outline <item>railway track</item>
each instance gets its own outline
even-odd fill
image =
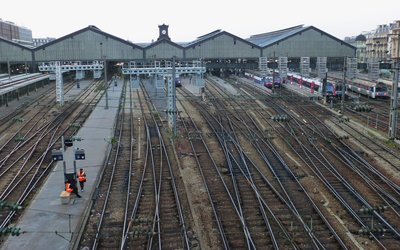
[[[53,106],[55,102],[55,90],[51,88],[47,88],[47,90],[41,95],[31,100],[30,103],[24,103],[15,110],[6,114],[0,118],[0,133],[4,136],[0,139],[4,141],[9,138],[8,135],[12,134],[19,131],[16,129],[21,129],[20,126],[16,126],[16,123],[27,121],[22,125],[27,126],[25,125],[33,122],[29,121],[42,113],[46,111],[49,106]],[[64,88],[65,86],[65,93],[72,89],[74,85],[73,82],[66,82]]]
[[[397,208],[398,187],[380,173],[369,164],[370,172],[366,171],[368,168],[354,170],[354,166],[360,164],[354,160],[355,157],[359,162],[363,158],[352,152],[353,160],[344,153],[349,148],[341,149],[337,146],[332,151],[340,151],[329,154],[329,148],[327,145],[323,146],[324,153],[320,150],[322,143],[316,138],[309,135],[308,142],[295,142],[289,143],[295,147],[299,147],[298,152],[304,151],[306,156],[305,160],[308,161],[308,166],[313,168],[314,173],[330,188],[332,193],[337,193],[336,197],[347,207],[349,211],[359,222],[367,233],[372,234],[378,244],[392,247],[398,236],[397,227],[398,215],[396,211],[389,211],[385,213],[388,216],[383,216],[372,208],[379,204],[385,204],[383,200],[378,198],[379,194],[392,198],[385,203],[394,204]],[[303,119],[297,119],[292,115],[293,120],[304,124],[297,126],[300,130],[289,125],[287,133],[293,135],[297,134],[314,135],[320,134],[323,139],[331,143],[335,139],[327,137],[331,132],[322,126],[317,124],[322,124],[314,113],[318,113],[317,108],[313,110],[313,115],[309,111],[309,106],[305,109],[301,107],[301,101],[297,100],[296,112]],[[377,226],[370,226],[373,219],[370,215],[365,214],[365,209],[370,209],[382,224]],[[353,181],[359,172],[363,172],[375,176],[368,178],[364,175],[361,175],[357,183]],[[367,188],[371,188],[371,192],[363,190],[363,194],[367,196],[367,201],[361,193],[360,189],[363,185]],[[306,124],[312,124],[314,131],[305,131],[304,127],[310,126]],[[384,191],[378,191],[370,185],[386,190]],[[336,160],[331,159],[326,155],[336,156]],[[308,144],[314,145],[309,149],[304,146]],[[383,236],[382,231],[390,232]],[[345,179],[352,176],[350,182]],[[381,179],[379,181],[372,182],[376,179]],[[342,159],[348,162],[341,162]],[[337,158],[338,154],[342,158]],[[377,227],[372,230],[371,227]],[[386,218],[390,218],[389,222]],[[367,161],[363,160],[364,164]]]
[[[345,111],[347,116],[351,116],[352,119],[356,120],[360,123],[365,124],[366,127],[371,128],[384,133],[388,133],[389,129],[389,125],[390,99],[374,99],[358,94],[356,101],[345,101]],[[358,107],[370,107],[372,110],[368,112],[357,111],[356,108]],[[341,100],[338,98],[333,106],[336,110],[340,110]],[[397,127],[397,135],[400,135],[400,127]],[[398,117],[397,125],[400,123],[400,118]]]
[[[298,143],[287,141],[288,145],[292,148],[294,147],[292,145],[298,144],[301,145],[313,144],[312,138],[313,139],[311,135],[316,132],[301,131],[301,133],[295,133],[293,128],[289,129],[291,130],[287,129],[287,134],[289,135],[282,135],[283,141],[287,140],[284,138],[297,138],[295,137],[302,134],[307,136],[310,141],[302,142],[298,142]],[[272,110],[268,109],[268,112],[263,112],[267,110],[266,108],[256,110],[253,103],[252,108],[258,112],[261,110],[259,117],[264,117],[265,122],[269,122],[266,117],[271,117],[271,111]],[[291,107],[286,104],[281,103],[278,108],[276,106],[277,113],[281,113],[285,111],[286,110],[292,110],[292,107]],[[299,118],[299,120],[306,122],[306,120],[309,124],[309,115],[307,114],[302,113],[298,111],[292,113],[295,113]],[[306,157],[308,157],[313,154],[314,151],[315,153],[315,148],[314,150],[310,150],[306,152]],[[298,100],[296,100],[297,106],[303,106],[302,101]],[[305,103],[304,106],[307,107],[307,110],[311,110],[310,104]],[[300,128],[308,126],[306,125],[308,124],[303,124],[297,127],[299,127]],[[384,244],[391,246],[390,239],[389,241]],[[312,161],[311,163],[307,165],[314,164],[313,161],[318,162],[318,159]],[[247,111],[248,110],[252,110],[250,106],[249,107],[245,107]],[[286,125],[281,127],[285,127],[289,128],[287,124],[284,124]],[[382,243],[378,240],[377,239],[378,245]],[[299,148],[298,152],[304,151],[304,149],[300,150]],[[274,106],[271,102],[269,106]],[[316,169],[320,169],[322,167],[316,167]],[[305,148],[307,147],[301,146]],[[273,102],[273,100],[270,101]],[[321,158],[321,156],[318,157]],[[316,176],[318,176],[317,173]],[[251,91],[250,89],[249,92]],[[269,99],[271,98],[266,98]],[[284,108],[285,110],[282,109]]]
[[[228,187],[227,181],[217,164],[218,164],[203,137],[198,126],[186,110],[187,119],[180,119],[187,135],[190,139],[191,149],[195,158],[199,173],[200,173],[212,210],[214,228],[216,228],[214,234],[218,238],[219,246],[224,249],[238,249],[249,248],[249,235],[245,236],[244,230],[243,218],[241,216],[234,198]],[[191,93],[185,92],[189,97]]]
[[[229,227],[225,228],[225,219],[220,219],[221,224],[217,224],[220,231],[224,231],[226,237],[221,238],[225,248],[230,247],[230,244],[240,244],[245,248],[250,248],[253,246],[267,245],[294,248],[309,246],[321,246],[321,241],[331,246],[332,240],[331,234],[323,240],[320,233],[320,238],[318,239],[293,206],[291,199],[287,200],[287,194],[281,195],[282,186],[276,185],[280,188],[279,192],[253,163],[249,160],[242,160],[248,157],[237,141],[237,137],[233,136],[236,132],[231,131],[233,122],[228,120],[227,124],[231,123],[230,128],[225,131],[222,123],[215,119],[216,113],[211,113],[207,114],[208,106],[201,107],[204,118],[206,116],[210,127],[214,128],[213,133],[219,137],[220,144],[228,139],[231,141],[235,141],[230,148],[225,150],[225,158],[231,161],[232,167],[226,167],[228,172],[232,177],[223,177],[218,168],[216,170],[221,181],[226,179],[233,183],[237,183],[236,189],[234,184],[223,185],[222,190],[225,190],[230,199],[231,204],[234,208],[233,214],[237,216],[241,222],[241,231],[235,232],[244,239],[239,243],[237,240],[232,243],[230,241],[230,234],[224,230],[233,230]],[[262,215],[254,218],[254,208],[247,210],[250,205],[257,207]],[[216,103],[213,111],[228,110],[228,104],[225,108],[219,107]],[[252,241],[254,235],[260,236],[263,232],[263,239]],[[194,130],[190,133],[199,135],[199,130],[194,125]],[[206,186],[209,186],[209,178],[203,178]],[[220,208],[216,206],[215,216],[219,216],[218,209]],[[242,127],[237,133],[243,134]],[[274,202],[265,202],[267,198],[268,201],[272,199]],[[217,98],[211,97],[209,98],[215,101]],[[276,202],[278,196],[281,203]],[[338,247],[337,242],[332,245]],[[209,195],[212,198],[212,189]],[[215,198],[210,199],[215,203]],[[234,154],[234,148],[238,151]],[[206,168],[201,165],[203,171]],[[263,189],[263,195],[259,192]],[[242,166],[248,164],[247,168]],[[208,172],[201,174],[205,176]],[[227,100],[231,98],[221,98]],[[197,105],[199,109],[202,105]],[[190,145],[195,145],[192,141]],[[195,156],[197,151],[193,151]],[[217,185],[213,183],[213,188]],[[303,235],[308,235],[308,239]],[[229,114],[234,117],[236,115]],[[205,164],[208,166],[213,164]],[[238,235],[235,239],[239,239]]]
[[[38,130],[17,145],[10,143],[11,150],[6,147],[3,149],[8,153],[6,157],[1,159],[2,168],[0,180],[1,186],[1,199],[7,199],[8,202],[24,205],[40,186],[48,173],[53,168],[50,152],[51,148],[57,147],[61,135],[70,136],[75,133],[77,128],[71,124],[82,123],[90,113],[93,107],[93,103],[96,104],[99,99],[100,92],[93,92],[97,88],[95,83],[80,94],[73,102],[69,103],[63,107],[63,111],[54,115],[40,126],[36,127],[37,123],[32,124],[34,128],[28,128],[27,131],[31,131]],[[7,211],[1,210],[0,215],[2,228],[16,220],[21,213],[14,211]]]
[[[172,169],[166,146],[159,128],[163,122],[154,116],[152,106],[148,98],[137,94],[144,120],[144,128],[146,132],[146,149],[143,167],[137,165],[133,170],[132,161],[133,157],[132,152],[134,139],[132,126],[132,94],[130,89],[123,95],[130,98],[129,113],[129,119],[124,117],[124,108],[119,110],[117,136],[117,144],[108,158],[108,162],[114,162],[113,166],[105,167],[98,197],[95,202],[93,208],[99,216],[91,218],[87,224],[81,246],[90,246],[97,249],[151,249],[155,248],[164,249],[190,249],[190,243],[187,233],[186,223],[175,179],[175,175]],[[126,107],[125,103],[119,106]],[[142,99],[146,99],[145,103]]]
[[[303,190],[302,193],[306,194],[304,187],[297,180],[296,176],[290,170],[273,145],[266,140],[264,140],[264,133],[254,134],[257,130],[263,132],[260,128],[254,127],[255,121],[251,119],[247,111],[254,109],[254,104],[249,105],[248,103],[244,102],[231,104],[234,106],[239,107],[231,115],[243,123],[246,120],[247,133],[250,139],[266,161],[266,164],[270,169],[278,183],[274,183],[275,186],[280,189],[281,193],[285,195],[293,210],[300,218],[307,233],[311,233],[309,241],[314,243],[317,246],[321,244],[327,246],[338,246],[338,243],[344,246],[339,237],[333,230],[323,214],[319,210],[316,205],[310,207],[309,204],[313,204],[312,200],[306,196],[302,197],[298,192],[298,190]],[[336,240],[332,240],[331,235],[335,236]],[[315,228],[310,228],[310,225],[314,225]],[[319,228],[315,232],[312,230]]]
[[[103,174],[103,178],[99,187],[96,202],[92,208],[98,216],[90,218],[85,235],[81,244],[83,246],[87,245],[100,249],[116,249],[120,246],[126,227],[128,209],[131,204],[130,199],[133,167],[132,162],[132,151],[133,147],[132,143],[133,131],[131,99],[129,95],[130,91],[126,91],[126,83],[123,88],[121,101],[119,107],[117,123],[114,131],[115,137],[111,139],[112,149],[108,157]]]

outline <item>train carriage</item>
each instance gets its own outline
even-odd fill
[[[388,93],[388,89],[386,85],[382,81],[374,82],[358,79],[351,79],[353,80],[348,80],[346,85],[348,89],[354,92],[374,98],[382,97],[385,98],[389,97]]]
[[[336,97],[340,98],[342,95],[342,84],[340,83],[335,83],[331,81],[327,81],[326,86],[326,96],[329,97]]]
[[[287,76],[287,80],[290,84],[294,84],[295,83],[299,84],[300,88],[309,88],[311,93],[317,92],[322,93],[322,90],[323,82],[317,78],[303,77],[300,74],[292,72],[289,72]],[[336,82],[330,81],[328,80],[326,84],[326,89],[325,96],[328,97],[336,98],[337,97],[341,97],[342,93],[342,87],[340,82]]]
[[[245,72],[245,77],[252,80],[257,83],[260,84],[264,85],[266,87],[271,89],[272,87],[272,82],[274,82],[274,86],[275,88],[279,88],[281,85],[281,78],[278,73],[275,73],[275,77],[270,74],[264,77],[261,77],[255,74],[251,73]]]
[[[386,87],[388,89],[387,92],[390,97],[391,93],[389,90],[390,89],[392,89],[393,84],[393,80],[381,79],[379,79],[378,82],[383,83]],[[398,82],[397,86],[398,86],[397,90],[398,96],[399,99],[400,97],[400,82]]]
[[[177,87],[181,87],[182,85],[182,83],[180,77],[176,77],[175,80],[175,86]]]
[[[321,83],[318,79],[302,77],[301,75],[297,73],[289,72],[287,75],[287,81],[291,84],[295,83],[299,84],[300,88],[304,88],[303,87],[310,89],[311,92],[317,91],[315,92],[321,92],[322,88],[322,81]]]

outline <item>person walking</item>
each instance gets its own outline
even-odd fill
[[[79,181],[79,182],[81,190],[81,193],[84,189],[84,184],[86,181],[86,173],[84,172],[82,168],[81,167],[77,176]]]

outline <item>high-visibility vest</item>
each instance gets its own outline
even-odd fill
[[[70,183],[66,183],[65,190],[70,193],[74,192],[73,191],[73,190],[70,185]]]
[[[86,180],[86,179],[85,175],[86,176],[85,172],[81,171],[83,172],[79,172],[78,174],[78,178],[80,182],[82,182]]]

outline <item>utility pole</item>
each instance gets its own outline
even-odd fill
[[[347,68],[346,65],[347,61],[347,57],[344,57],[343,72],[343,76],[342,91],[341,108],[341,114],[343,117],[344,113],[344,101],[345,97],[346,83],[346,72]]]
[[[10,62],[8,59],[7,64],[8,72],[9,80],[11,77],[11,73]]]
[[[272,93],[275,93],[275,89],[274,84],[275,86],[274,82],[275,84],[275,50],[273,53],[273,62],[272,67],[273,71],[272,76]]]
[[[106,104],[105,109],[108,109],[108,90],[107,73],[107,65],[106,56],[103,57],[103,45],[102,47],[103,43],[101,41],[100,43],[100,48],[101,60],[105,61],[104,62],[104,73],[105,71],[104,75],[105,87],[105,92]]]
[[[397,122],[397,110],[398,84],[399,80],[400,60],[400,34],[398,34],[397,37],[397,57],[393,59],[393,66],[395,71],[394,74],[392,88],[392,93],[390,106],[389,129],[389,137],[392,141],[396,138]]]
[[[105,109],[108,109],[109,108],[108,103],[108,88],[107,73],[107,61],[105,56],[104,55],[105,60],[104,61],[104,70],[105,74],[104,72],[105,84],[105,92],[106,104]]]
[[[172,105],[173,115],[172,113],[173,124],[172,131],[174,136],[176,136],[177,132],[176,124],[177,116],[176,97],[176,84],[175,86],[176,71],[175,66],[176,58],[177,57],[173,56],[172,67],[172,77],[171,81],[172,93]]]

